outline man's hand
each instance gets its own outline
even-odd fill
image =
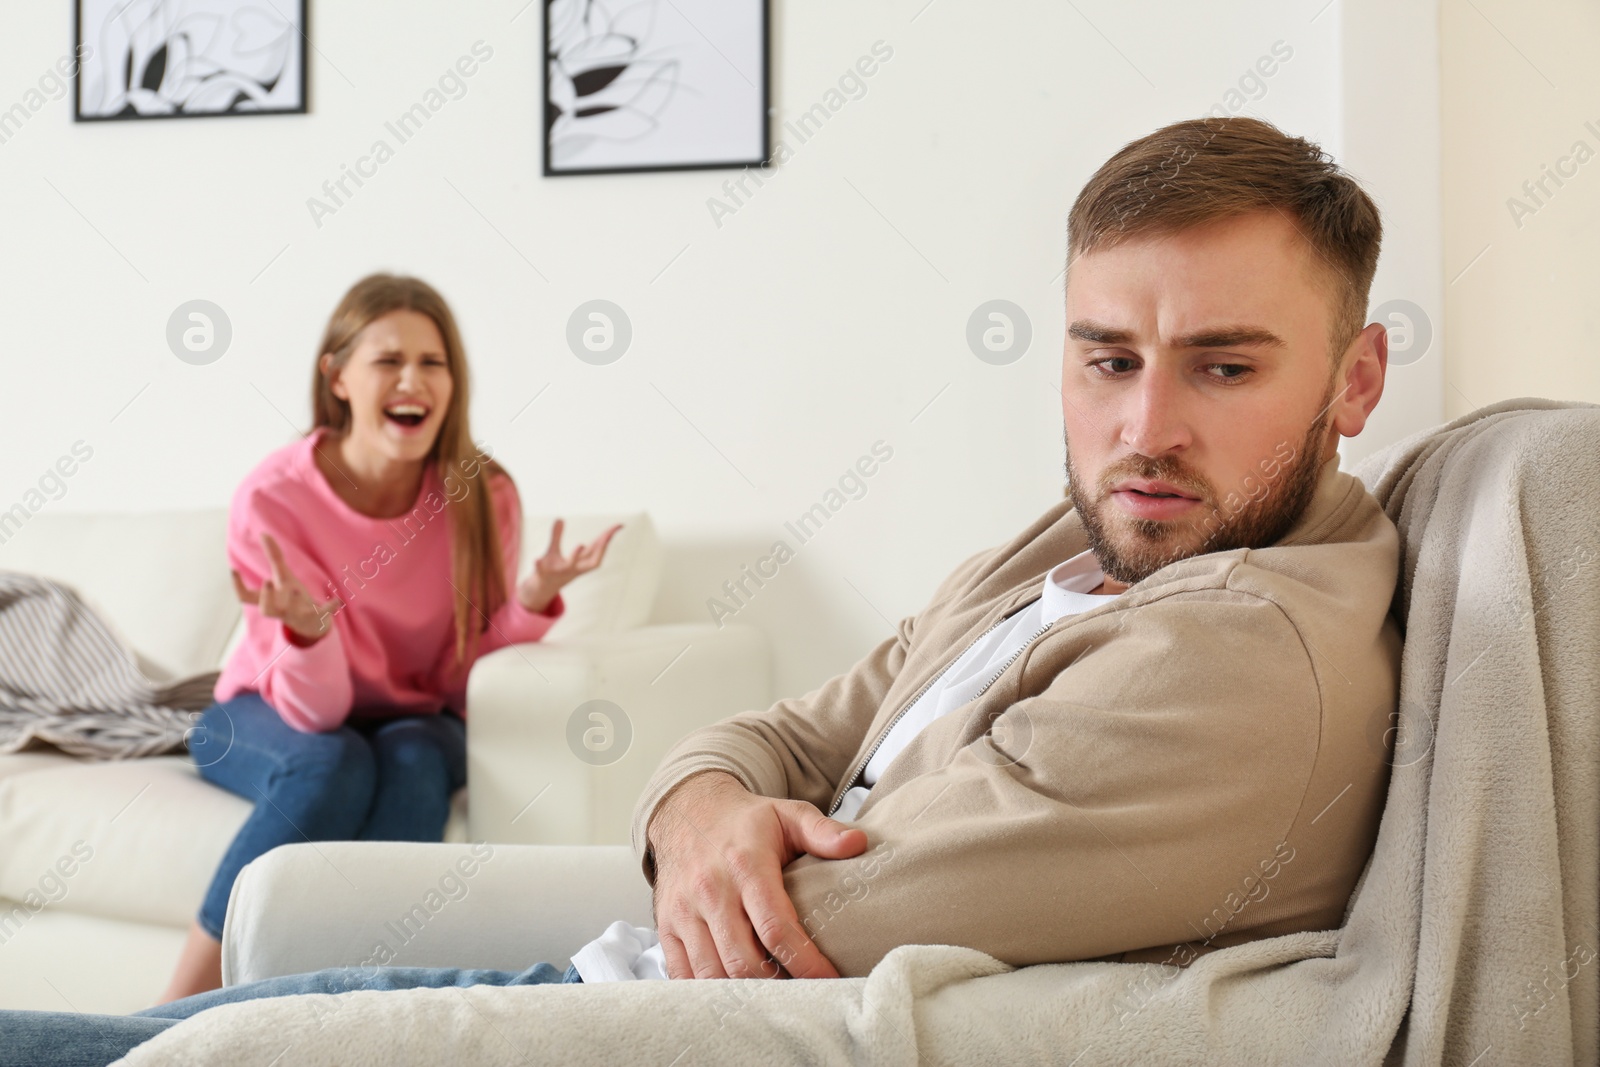
[[[861,854],[868,846],[865,832],[824,816],[812,803],[776,799],[753,795],[734,776],[717,770],[694,775],[671,790],[652,816],[646,833],[656,861],[654,912],[669,978],[777,977],[781,969],[798,978],[837,978],[838,972],[807,935],[783,884],[782,869],[802,853],[837,860]]]

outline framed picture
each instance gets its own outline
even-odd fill
[[[548,176],[760,166],[770,157],[769,0],[544,0],[544,174]]]
[[[75,25],[80,68],[76,82],[75,117],[77,121],[136,120],[297,113],[306,113],[306,0],[76,0]]]

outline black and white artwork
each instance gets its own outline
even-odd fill
[[[545,175],[559,175],[755,166],[769,157],[768,0],[545,0]]]
[[[82,121],[301,113],[306,111],[305,0],[77,0],[77,41],[81,65],[77,81],[75,118]]]

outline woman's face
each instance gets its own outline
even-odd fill
[[[335,396],[349,403],[352,416],[351,437],[360,446],[397,460],[424,461],[432,448],[453,395],[453,379],[447,363],[444,341],[433,319],[419,312],[406,309],[387,313],[364,327],[346,364],[334,374],[330,386]]]

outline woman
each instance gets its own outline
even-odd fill
[[[616,525],[568,558],[560,552],[561,521],[556,521],[546,555],[518,582],[522,506],[511,476],[474,446],[468,424],[468,370],[454,318],[440,294],[418,279],[379,274],[361,280],[345,295],[327,326],[312,380],[313,428],[305,437],[270,454],[237,488],[230,512],[227,552],[248,627],[187,744],[203,778],[256,803],[216,871],[162,1003],[220,987],[221,929],[233,881],[242,866],[281,843],[343,839],[439,841],[453,793],[466,782],[463,707],[467,674],[476,658],[506,645],[540,640],[564,611],[560,588],[600,564]]]

